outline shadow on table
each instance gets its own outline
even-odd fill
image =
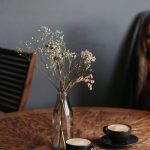
[[[40,146],[33,149],[31,150],[53,150],[53,149],[50,145],[48,146]]]
[[[111,146],[106,145],[102,142],[102,138],[96,138],[94,139],[90,139],[95,146],[101,148],[105,148],[113,150],[116,150],[115,146],[114,148]],[[127,147],[122,147],[122,149],[125,148]],[[118,148],[119,148],[119,147],[118,146]]]

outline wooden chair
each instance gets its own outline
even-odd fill
[[[35,55],[34,53],[30,53],[24,52],[23,56],[22,54],[21,56],[17,51],[0,48],[0,111],[4,112],[23,111],[26,104],[28,98],[30,85],[31,83],[32,77],[35,61]]]

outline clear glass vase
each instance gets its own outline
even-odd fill
[[[70,138],[72,137],[72,133],[73,119],[73,115],[72,108],[70,106],[69,99],[68,101],[68,96],[66,92],[61,92],[57,94],[57,101],[53,111],[52,121],[53,135],[52,141],[53,147],[54,148],[58,150],[65,150],[65,141]]]

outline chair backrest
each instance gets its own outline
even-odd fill
[[[25,52],[23,55],[20,55],[17,51],[13,50],[3,49],[5,48],[0,48],[0,111],[7,112],[20,111],[24,110],[24,108],[28,98],[30,85],[31,83],[32,77],[35,61],[35,54],[33,53],[29,53]]]

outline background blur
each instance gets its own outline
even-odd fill
[[[0,47],[15,49],[23,42],[24,42],[31,38],[39,27],[43,25],[50,27],[53,31],[57,29],[62,30],[65,35],[65,40],[68,48],[74,51],[79,51],[84,49],[88,49],[93,52],[97,59],[93,66],[95,83],[95,84],[91,93],[86,86],[81,84],[73,88],[69,94],[69,98],[72,105],[75,106],[79,105],[82,106],[106,106],[119,107],[120,101],[121,78],[121,67],[118,71],[118,63],[121,63],[119,57],[122,51],[122,43],[131,24],[137,14],[150,8],[150,1],[146,0],[75,0],[0,0]],[[54,106],[56,99],[56,92],[48,80],[36,68],[34,72],[29,99],[26,108],[28,109],[50,107]],[[116,70],[120,77],[115,79]]]

